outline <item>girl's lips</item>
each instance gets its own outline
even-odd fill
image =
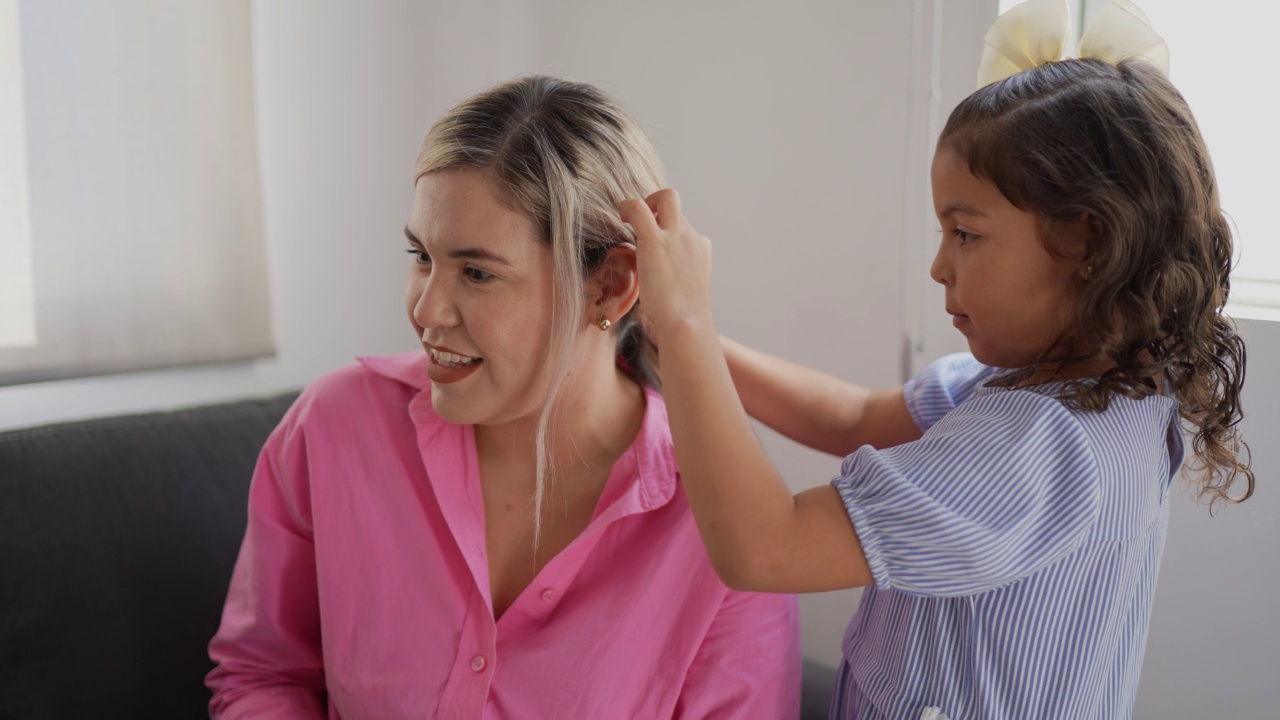
[[[451,384],[462,380],[474,373],[485,360],[478,359],[466,365],[458,366],[440,364],[432,354],[427,352],[427,374],[432,382],[438,384]]]
[[[963,325],[968,324],[969,320],[968,316],[961,314],[953,314],[953,327],[959,328]]]

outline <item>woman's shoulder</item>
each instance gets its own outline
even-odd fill
[[[410,352],[401,354],[384,356],[363,356],[351,363],[324,373],[307,384],[282,421],[281,426],[302,426],[373,414],[379,415],[392,411],[403,411],[413,397],[423,390],[430,391],[421,352]]]

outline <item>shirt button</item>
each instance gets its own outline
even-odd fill
[[[544,601],[550,602],[556,599],[556,594],[554,590],[550,589],[546,589],[542,592],[541,596]]]
[[[476,655],[471,662],[471,669],[478,673],[483,671],[487,665],[486,659],[482,656]]]

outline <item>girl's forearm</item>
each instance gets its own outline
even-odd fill
[[[748,414],[786,437],[812,448],[840,456],[846,455],[861,445],[854,436],[869,394],[868,390],[813,369],[772,356],[721,336],[724,355],[738,394]]]
[[[720,337],[723,352],[738,394],[748,414],[781,434],[808,447],[839,456],[846,456],[863,445],[886,447],[915,439],[920,434],[906,411],[900,388],[872,390],[813,369],[766,354],[725,337]]]
[[[747,585],[757,562],[767,562],[772,528],[781,526],[796,506],[792,495],[758,442],[735,388],[716,334],[709,328],[686,322],[659,339],[664,390],[677,458],[686,491],[713,564],[729,586]]]
[[[710,558],[721,579],[734,589],[792,592],[827,590],[870,583],[872,577],[858,538],[839,493],[829,484],[793,496],[760,446],[736,390],[711,315],[710,288],[711,241],[697,233],[681,215],[678,194],[665,188],[640,201],[632,198],[620,204],[620,218],[635,230],[637,266],[646,319],[660,352],[659,361],[669,419],[684,490]]]
[[[872,576],[839,494],[828,484],[793,495],[757,440],[736,392],[717,337],[706,325],[687,324],[660,338],[665,397],[684,489],[714,567],[726,585],[739,590],[790,592],[822,591],[869,584]]]

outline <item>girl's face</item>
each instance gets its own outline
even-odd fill
[[[1036,214],[1014,207],[993,184],[970,173],[965,160],[951,149],[939,148],[932,165],[933,202],[942,228],[942,241],[930,271],[933,279],[946,287],[946,311],[953,316],[953,324],[965,335],[972,353],[981,363],[1002,368],[1021,368],[1032,364],[1072,327],[1077,297],[1077,282],[1084,276],[1085,226],[1063,230],[1065,236],[1056,244],[1069,255],[1061,258],[1048,252],[1038,236]]]
[[[551,249],[541,239],[531,219],[501,202],[489,176],[479,169],[459,168],[427,174],[416,183],[415,201],[406,231],[413,256],[406,301],[410,320],[426,351],[433,407],[442,418],[458,424],[496,425],[538,416],[545,394],[544,370],[547,362],[553,293]]]

